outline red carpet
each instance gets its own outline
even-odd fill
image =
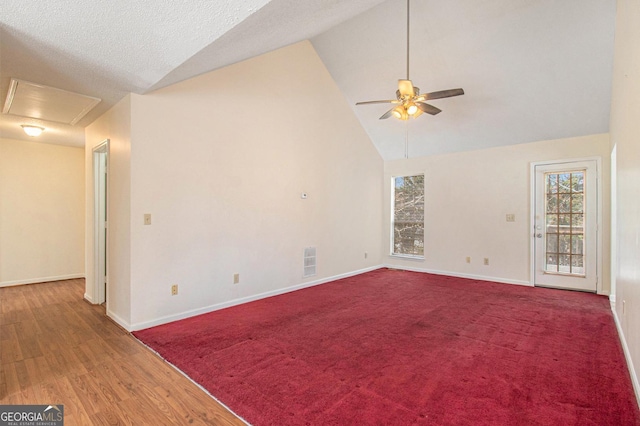
[[[591,294],[500,284],[410,272],[381,269],[369,273],[133,333],[254,426],[257,425],[640,425],[640,416],[607,297]]]

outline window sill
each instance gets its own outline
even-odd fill
[[[413,255],[399,254],[393,254],[388,255],[393,258],[397,258],[402,259],[416,261],[424,261],[426,257],[422,256]]]

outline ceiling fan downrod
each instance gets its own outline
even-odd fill
[[[410,75],[409,71],[410,67],[410,0],[407,0],[407,23],[406,27],[407,29],[406,46],[407,58],[406,65],[407,71],[406,76],[407,74],[406,80],[410,80]]]

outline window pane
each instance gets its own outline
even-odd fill
[[[549,233],[558,233],[558,215],[552,214],[547,214],[546,217],[546,232]]]
[[[571,183],[570,179],[571,173],[563,173],[558,175],[558,192],[561,193],[570,193],[571,191]]]
[[[582,235],[572,235],[572,246],[571,250],[572,254],[576,254],[581,255],[583,254],[583,240],[584,236]]]
[[[559,224],[558,222],[559,228],[559,232],[562,233],[569,233],[571,230],[571,215],[569,214],[562,214],[558,216]]]
[[[584,274],[585,271],[584,266],[583,260],[583,256],[577,255],[575,255],[571,257],[571,265],[572,273],[577,274]]]
[[[556,234],[548,234],[547,237],[547,252],[554,253],[558,253],[558,235]]]
[[[575,232],[583,233],[584,223],[584,215],[582,214],[575,214],[573,215],[572,216],[572,226]]]
[[[394,184],[393,193],[394,201],[393,224],[393,253],[410,255],[423,256],[424,252],[424,175],[417,175],[415,176],[394,177]]]
[[[547,193],[549,194],[553,194],[558,192],[558,185],[557,183],[558,179],[558,175],[556,174],[547,174]]]
[[[567,213],[571,211],[571,194],[559,194],[558,209],[560,213]]]
[[[566,254],[570,253],[571,236],[569,235],[560,235],[559,238],[559,248],[558,253]]]
[[[576,172],[572,173],[572,192],[576,193],[585,191],[584,190],[584,172]]]
[[[568,255],[559,255],[558,258],[559,258],[559,262],[558,271],[561,272],[569,273],[570,271],[570,256]]]
[[[558,208],[557,195],[555,194],[548,194],[547,197],[547,203],[546,212],[549,213],[556,213],[558,212]]]
[[[572,194],[571,197],[571,211],[574,213],[582,213],[583,211],[583,201],[584,197],[583,194]]]

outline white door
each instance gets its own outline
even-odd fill
[[[595,160],[586,161],[535,165],[535,181],[534,266],[534,284],[538,286],[596,292],[598,279],[597,206],[598,191],[597,186],[597,164]]]

